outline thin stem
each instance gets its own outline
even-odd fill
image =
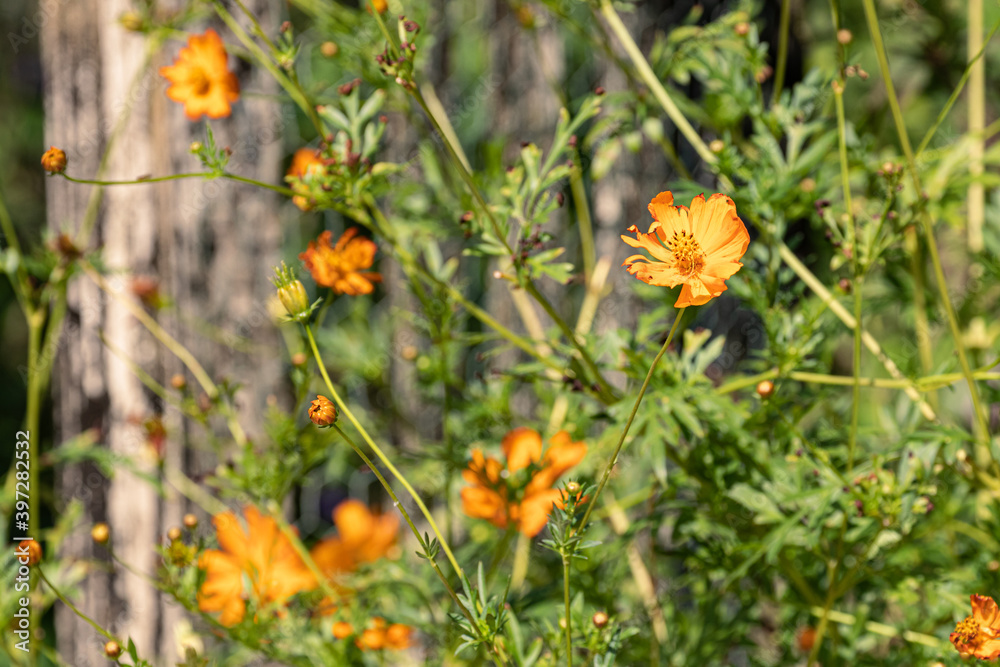
[[[685,137],[702,159],[709,164],[715,164],[717,159],[671,98],[634,41],[612,4],[612,0],[600,0],[600,11],[634,64],[640,76],[652,92],[672,122]]]
[[[570,173],[570,186],[575,210],[577,215],[581,245],[581,251],[584,273],[585,283],[589,285],[596,259],[592,221],[581,169],[577,166],[580,162],[579,155],[574,155],[574,166]]]
[[[104,180],[75,178],[64,173],[60,174],[63,178],[74,183],[104,186],[139,185],[191,178],[204,178],[209,179],[222,178],[252,185],[273,191],[286,196],[292,196],[296,194],[291,189],[267,183],[253,179],[228,173],[202,172],[189,172],[157,177],[142,178],[131,180]]]
[[[839,156],[842,188],[846,211],[849,222],[849,236],[852,253],[854,308],[854,318],[856,325],[853,330],[853,381],[851,420],[848,444],[848,454],[847,471],[849,476],[853,471],[860,411],[861,338],[862,324],[861,266],[860,261],[861,253],[857,219],[853,212],[847,151],[845,114],[843,98],[844,86],[843,74],[833,82],[838,131]]]
[[[785,76],[788,48],[790,24],[790,10],[791,0],[782,0],[779,28],[779,39],[777,60],[776,65],[772,100],[772,104],[777,104],[780,98]]]
[[[61,601],[76,615],[91,626],[100,634],[109,640],[121,643],[121,640],[113,635],[88,616],[82,612],[54,586],[44,573],[41,567],[37,568],[38,575],[41,579],[57,597]]]
[[[958,320],[951,301],[934,233],[933,225],[926,207],[921,207],[920,217],[941,300],[945,310],[959,360],[971,397],[980,441],[985,448],[989,438],[989,431],[979,394],[966,353]],[[882,40],[878,17],[873,0],[863,0],[866,18],[878,60],[900,142],[907,161],[916,196],[920,197],[923,192],[915,158],[909,139],[892,80],[884,44]]]
[[[461,577],[465,575],[455,558],[447,542],[442,535],[432,515],[414,488],[379,447],[360,423],[336,390],[326,369],[310,326],[306,324],[304,326],[311,349],[325,383],[332,396],[334,401],[379,459],[412,496],[431,528],[455,571]]]
[[[310,120],[320,136],[324,136],[324,129],[321,121],[315,109],[310,103],[301,87],[289,79],[271,59],[250,37],[229,12],[220,0],[214,0],[213,5],[217,14],[256,59],[275,79],[303,111]]]
[[[191,352],[174,338],[140,306],[113,289],[91,264],[81,259],[80,267],[102,290],[121,304],[156,338],[189,369],[210,398],[215,399],[220,395],[218,387]],[[222,402],[222,408],[229,428],[236,442],[242,447],[247,441],[246,434],[227,402]]]
[[[572,649],[571,606],[570,583],[570,558],[564,553],[562,557],[564,588],[564,599],[565,617],[564,632],[566,647],[566,661],[567,667],[572,667]]]
[[[685,311],[686,307],[678,310],[671,328],[666,339],[651,365],[648,371],[615,449],[605,469],[599,484],[588,505],[585,513],[579,525],[578,532],[586,527],[597,500],[604,488],[617,461],[618,456],[622,448],[629,430],[656,368],[659,362],[666,352],[672,340]]]
[[[857,321],[850,312],[840,304],[823,284],[782,241],[778,240],[777,244],[779,255],[784,262],[820,299],[847,327],[853,329],[858,326]],[[868,332],[862,329],[862,341],[865,346],[882,364],[892,377],[903,381],[905,377],[893,360],[884,352],[876,339]],[[911,382],[903,391],[915,402],[925,418],[930,421],[937,421],[936,413]]]
[[[969,0],[967,10],[967,47],[970,61],[974,61],[971,67],[968,104],[968,131],[974,135],[981,132],[985,127],[985,63],[973,55],[983,49],[983,0]],[[968,251],[973,254],[981,252],[984,246],[983,227],[985,212],[985,189],[981,178],[983,171],[984,142],[981,138],[973,139],[969,152],[969,169],[971,180],[968,188],[967,199],[968,218],[967,235]]]

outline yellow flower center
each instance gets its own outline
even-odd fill
[[[207,94],[210,88],[211,84],[210,80],[205,70],[200,67],[192,67],[190,75],[190,85],[195,89],[195,93],[200,96]]]
[[[955,631],[963,644],[972,644],[976,639],[979,633],[980,627],[975,621],[973,617],[969,616],[957,624]]]
[[[671,238],[666,241],[665,246],[674,254],[674,268],[685,277],[701,272],[705,264],[705,255],[696,239],[688,231],[682,230],[674,232]]]

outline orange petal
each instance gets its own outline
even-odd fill
[[[506,527],[507,520],[504,500],[496,491],[479,486],[471,486],[462,489],[461,496],[463,503],[463,510],[469,517],[485,519],[501,528]]]
[[[588,448],[584,442],[573,442],[566,431],[560,431],[551,438],[549,447],[545,454],[543,461],[543,469],[535,476],[528,489],[539,489],[551,487],[560,476],[569,469],[579,463],[584,457]]]
[[[355,548],[359,547],[369,540],[373,531],[373,516],[366,505],[355,499],[349,499],[337,505],[333,513],[333,520],[338,530],[341,539],[348,548]]]
[[[974,594],[970,596],[974,620],[978,625],[995,630],[1000,630],[1000,611],[996,602],[991,597]]]
[[[216,529],[218,542],[224,551],[240,560],[245,560],[248,556],[248,546],[247,537],[239,520],[232,511],[216,515],[213,519],[213,524]]]
[[[542,451],[542,439],[538,432],[526,427],[518,427],[507,433],[502,440],[501,447],[506,457],[508,470],[513,474],[526,467],[531,463],[539,461]]]
[[[557,489],[549,489],[526,496],[517,507],[518,525],[520,532],[529,537],[534,537],[543,529],[548,520],[553,504],[559,500],[561,495]]]

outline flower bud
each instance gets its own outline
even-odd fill
[[[303,366],[307,363],[308,359],[306,354],[300,352],[292,355],[290,360],[293,365],[298,366]]]
[[[135,32],[141,31],[144,26],[143,17],[135,11],[129,11],[122,14],[119,18],[119,23],[127,30]]]
[[[42,560],[43,554],[41,545],[34,539],[20,541],[15,550],[15,555],[20,563],[20,558],[27,557],[27,566],[32,567],[36,565]]]
[[[105,523],[101,522],[96,524],[92,527],[91,534],[92,539],[95,543],[104,544],[108,542],[110,535],[110,531],[109,526]]]
[[[339,639],[343,639],[350,636],[354,633],[353,627],[349,623],[342,621],[338,621],[333,624],[332,628],[332,632],[335,638]]]
[[[182,536],[182,532],[180,528],[175,526],[169,529],[167,534],[168,540],[175,541],[180,540]]]
[[[293,321],[305,321],[310,315],[312,310],[303,284],[296,277],[293,269],[288,268],[283,261],[281,267],[275,267],[275,278],[271,279],[277,290],[277,295],[287,314]]]
[[[320,47],[321,54],[327,58],[332,58],[336,56],[339,52],[339,47],[336,43],[331,41],[328,41],[323,43]]]
[[[41,163],[44,169],[50,173],[55,174],[62,173],[65,169],[67,165],[67,158],[65,152],[58,148],[51,146],[43,155],[41,159]]]
[[[609,621],[609,617],[606,613],[602,611],[597,611],[592,617],[592,622],[595,627],[599,629],[606,627]]]
[[[199,522],[197,516],[193,514],[189,513],[183,516],[183,523],[186,528],[190,530],[197,528]]]
[[[316,400],[312,401],[311,405],[308,412],[312,422],[318,426],[325,427],[333,425],[338,417],[337,407],[326,396],[318,395]]]
[[[740,22],[735,25],[734,28],[735,33],[740,36],[744,36],[748,34],[750,30],[750,24],[746,22]]]
[[[171,377],[170,382],[171,386],[176,390],[181,391],[185,389],[187,385],[185,377],[181,374],[176,374]]]
[[[853,36],[850,30],[845,29],[841,29],[836,33],[837,40],[841,45],[845,45],[849,44],[853,40]]]
[[[721,139],[716,139],[709,143],[709,150],[712,152],[717,154],[722,152],[725,148],[725,144]]]
[[[566,491],[571,494],[576,494],[580,492],[581,487],[579,483],[574,481],[566,483]]]
[[[106,656],[111,659],[117,659],[121,655],[122,651],[120,644],[117,642],[112,640],[107,642],[104,647],[104,651]]]
[[[765,399],[770,397],[774,391],[774,385],[772,381],[768,380],[763,380],[756,385],[756,391],[760,397]]]
[[[198,141],[193,141],[189,146],[189,151],[194,154],[195,154],[201,151],[203,147],[202,143]]]

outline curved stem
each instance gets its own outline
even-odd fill
[[[295,192],[288,188],[229,173],[199,172],[182,173],[156,177],[142,178],[131,180],[109,180],[87,179],[72,177],[64,173],[59,175],[73,183],[105,186],[137,185],[200,177],[209,179],[222,178],[252,185],[266,189],[288,196],[294,196]]]
[[[709,164],[715,164],[717,159],[671,98],[636,44],[614,8],[610,0],[600,0],[600,10],[614,33],[631,59],[640,76],[652,92],[672,122],[685,137],[702,159]]]
[[[121,640],[113,635],[88,616],[82,612],[57,589],[46,576],[40,566],[37,571],[40,578],[56,596],[62,602],[76,615],[91,626],[100,634],[109,640],[118,642],[121,645]]]
[[[435,520],[423,501],[405,477],[378,446],[357,419],[336,390],[327,372],[310,326],[306,323],[304,326],[310,346],[324,381],[335,403],[356,429],[377,457],[412,496],[428,523],[455,571],[460,577],[464,577],[464,573],[439,529]]]
[[[685,306],[677,311],[675,319],[667,337],[660,350],[652,362],[615,449],[605,469],[599,484],[588,505],[585,513],[576,532],[581,531],[585,528],[597,501],[607,482],[614,467],[627,435],[633,421],[656,368],[672,341],[686,308]]]
[[[980,397],[965,350],[961,332],[948,289],[934,233],[933,225],[926,207],[921,208],[920,217],[939,293],[949,324],[962,371],[968,386],[973,406],[981,448],[986,450],[986,457],[991,458],[988,447],[989,431]],[[916,162],[892,80],[884,44],[882,38],[877,14],[873,0],[863,0],[866,18],[878,60],[894,121],[902,148],[906,158],[916,197],[921,197],[922,189]]]
[[[779,29],[779,39],[777,60],[776,65],[772,100],[772,104],[776,104],[779,100],[784,81],[786,68],[788,48],[790,21],[790,10],[791,0],[783,0],[781,7]]]

